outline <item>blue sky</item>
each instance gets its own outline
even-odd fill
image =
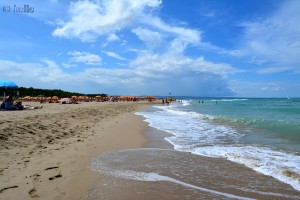
[[[167,95],[170,91],[173,95],[202,96],[267,97],[300,97],[300,1],[296,0],[143,0],[88,0],[84,1],[36,0],[0,0],[0,79],[12,80],[20,86],[64,90],[85,93],[105,93],[113,95]],[[34,11],[25,13],[15,12],[27,4]]]

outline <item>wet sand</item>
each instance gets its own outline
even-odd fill
[[[95,186],[91,188],[88,200],[105,199],[140,199],[144,200],[157,199],[224,199],[300,199],[300,192],[296,191],[290,186],[278,181],[274,178],[258,174],[254,171],[237,164],[220,159],[215,159],[204,157],[200,157],[192,154],[163,149],[137,149],[133,150],[127,150],[105,154],[92,161],[97,163],[98,168],[92,165],[95,170],[104,175]]]
[[[271,177],[260,174],[242,165],[231,162],[224,159],[204,157],[186,152],[182,152],[174,151],[172,146],[162,139],[171,134],[149,127],[143,130],[147,140],[143,148],[122,150],[117,152],[110,152],[98,155],[94,157],[91,164],[91,168],[102,175],[96,184],[90,188],[88,198],[89,200],[104,199],[137,199],[142,200],[159,199],[166,200],[173,199],[177,200],[188,199],[292,199],[300,199],[300,192],[290,186]]]

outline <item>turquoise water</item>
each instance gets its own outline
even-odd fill
[[[197,99],[189,100],[190,104],[184,107],[183,110],[196,112],[207,115],[207,117],[216,123],[226,124],[235,128],[242,134],[244,135],[240,140],[241,143],[258,144],[267,145],[281,149],[300,152],[300,99],[229,99],[222,98],[218,99]]]
[[[259,99],[241,98],[237,99],[229,98],[186,98],[168,105],[154,106],[152,110],[139,112],[152,127],[168,132],[172,135],[165,138],[177,151],[188,152],[198,155],[212,157],[223,158],[246,166],[258,172],[275,178],[292,186],[300,192],[300,99]]]

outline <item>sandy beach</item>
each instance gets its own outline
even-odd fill
[[[40,109],[17,111],[0,111],[0,144],[1,142],[0,153],[1,160],[0,167],[0,199],[12,200],[35,199],[86,199],[87,191],[101,175],[88,168],[91,159],[94,155],[102,152],[113,151],[124,149],[141,147],[145,143],[145,139],[141,132],[147,127],[146,123],[142,121],[142,117],[133,113],[150,104],[146,102],[137,102],[99,103],[93,102],[67,105],[57,104],[42,104],[30,102],[23,104],[28,104],[34,106],[44,106]]]
[[[260,174],[242,165],[225,160],[193,155],[189,153],[174,151],[172,146],[162,139],[169,134],[148,126],[143,117],[135,114],[137,111],[144,110],[151,105],[147,102],[133,102],[101,103],[93,102],[77,104],[42,104],[29,102],[33,106],[43,106],[43,108],[33,110],[15,111],[1,111],[0,132],[0,160],[0,199],[11,200],[36,199],[49,200],[55,199],[60,200],[75,199],[73,200],[125,199],[222,199],[299,199],[299,193],[290,186],[271,177]]]

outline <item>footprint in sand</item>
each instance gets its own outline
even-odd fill
[[[56,169],[60,167],[56,166],[53,166],[55,167],[49,167],[44,170],[47,170]]]
[[[7,187],[0,189],[0,193],[4,192],[5,190],[14,188],[18,188],[20,186],[9,186],[11,187]]]
[[[38,198],[39,196],[37,193],[36,189],[34,188],[33,188],[28,192],[31,198]]]
[[[63,176],[60,174],[57,175],[49,178],[49,180],[54,180]]]

